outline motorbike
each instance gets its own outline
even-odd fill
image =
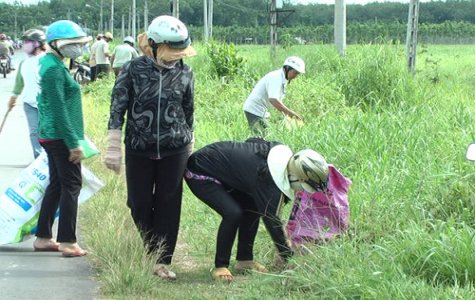
[[[6,76],[9,72],[10,74],[10,64],[8,56],[2,55],[0,57],[0,74],[2,74],[5,79],[6,77]]]
[[[84,85],[90,82],[91,80],[91,70],[89,64],[88,64],[84,62],[78,63],[80,62],[75,62],[75,63],[77,67],[73,77],[75,81],[82,85]]]

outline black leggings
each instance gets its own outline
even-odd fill
[[[248,195],[237,191],[229,191],[221,184],[209,180],[185,179],[193,194],[222,216],[222,220],[218,230],[215,261],[215,268],[228,267],[230,262],[230,258],[234,241],[238,232],[237,260],[253,260],[253,247],[258,228],[260,215],[258,215],[254,200]]]
[[[187,150],[186,152],[162,158],[158,160],[150,159],[146,157],[126,154],[126,175],[128,199],[127,204],[130,208],[133,219],[150,253],[160,251],[161,255],[157,263],[169,264],[171,263],[177,240],[180,218],[183,184],[183,176],[189,153]]]

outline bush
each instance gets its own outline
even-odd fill
[[[239,74],[243,74],[245,62],[243,58],[238,55],[238,51],[234,44],[219,43],[212,40],[207,46],[207,53],[210,58],[215,72],[217,77],[226,79],[234,77]]]

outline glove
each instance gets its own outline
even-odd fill
[[[15,105],[16,107],[16,102],[17,96],[11,96],[9,101],[8,104],[8,109],[11,110]]]
[[[105,164],[108,169],[115,171],[116,174],[120,174],[120,170],[122,158],[121,147],[121,130],[116,129],[112,129],[108,131],[108,145],[105,156]]]
[[[78,148],[72,149],[70,149],[69,161],[75,164],[81,163],[80,162],[81,160],[84,156],[81,148],[79,146]]]

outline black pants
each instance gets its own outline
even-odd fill
[[[193,194],[215,211],[222,217],[217,236],[215,263],[216,268],[229,266],[232,249],[237,234],[238,232],[237,260],[253,260],[253,247],[258,228],[260,215],[256,213],[257,209],[253,200],[249,195],[236,191],[230,191],[222,185],[212,181],[191,179],[186,178],[186,181]]]
[[[178,233],[180,219],[183,185],[183,176],[189,154],[189,152],[182,153],[156,160],[130,154],[126,154],[126,177],[128,193],[128,197],[127,204],[131,211],[132,217],[150,253],[154,253],[159,250],[161,254],[157,263],[170,264],[175,249]]]
[[[254,135],[258,137],[265,137],[267,132],[267,128],[268,126],[266,120],[263,118],[253,114],[246,111],[244,111],[247,120],[249,125],[249,127]]]
[[[36,236],[40,238],[52,238],[52,227],[58,207],[60,208],[57,241],[62,242],[72,243],[76,242],[76,226],[78,203],[78,199],[82,184],[81,169],[81,164],[75,164],[69,161],[69,150],[62,140],[58,140],[41,144],[47,153],[50,177],[50,183],[46,189],[39,216],[38,224],[38,228]]]
[[[92,66],[90,67],[91,75],[90,74],[91,81],[95,81],[96,77],[96,71],[97,67],[96,66]]]
[[[108,75],[111,71],[111,68],[109,64],[97,64],[96,67],[96,79],[101,78]]]

